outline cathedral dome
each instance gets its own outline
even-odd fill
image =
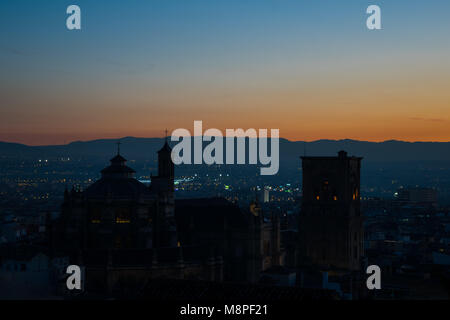
[[[126,161],[128,161],[119,154],[118,153],[115,157],[110,160],[111,164],[107,167],[105,168],[101,171],[102,175],[102,178],[111,178],[109,179],[117,178],[121,179],[122,178],[134,178],[135,170],[127,166],[126,165]]]
[[[134,170],[126,165],[126,159],[119,154],[117,155],[109,161],[112,163],[101,171],[102,176],[101,179],[92,184],[85,190],[85,194],[88,199],[104,199],[106,198],[130,200],[137,199],[143,197],[150,197],[150,189],[144,184],[135,179],[135,170]]]

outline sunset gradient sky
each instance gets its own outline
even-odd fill
[[[332,0],[152,0],[148,1],[60,0],[2,0],[0,7],[0,140],[34,145],[67,143],[71,141],[128,136],[151,137],[164,136],[164,129],[186,128],[193,131],[193,120],[203,120],[203,128],[280,128],[280,136],[291,140],[350,139],[377,141],[394,139],[412,141],[450,141],[450,0],[396,0],[392,1]],[[65,25],[66,7],[77,3],[82,9],[82,31],[68,31]],[[365,27],[366,7],[377,3],[382,9],[382,31],[370,31]]]

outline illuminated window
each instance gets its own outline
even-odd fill
[[[334,196],[333,199],[335,201],[337,201],[337,196]]]
[[[100,208],[96,207],[98,208],[93,208],[90,215],[91,223],[96,224],[102,223],[101,222],[102,212]]]
[[[125,224],[130,223],[130,217],[129,210],[126,208],[121,208],[116,210],[116,223],[119,224]]]
[[[320,200],[320,196],[318,194],[316,197],[316,200]]]

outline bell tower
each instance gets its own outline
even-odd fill
[[[156,246],[177,246],[178,241],[177,236],[174,212],[174,163],[172,162],[171,155],[172,150],[168,144],[167,131],[164,145],[158,152],[158,175],[151,177],[151,191],[156,194],[158,199],[158,212],[156,224],[158,225],[155,242]]]
[[[360,208],[360,171],[362,157],[348,157],[346,151],[340,151],[337,157],[302,157],[303,181],[303,194],[301,210],[299,218],[299,265],[313,265],[327,267],[333,267],[350,270],[359,270],[364,250],[363,245],[364,236],[363,231],[363,219]]]

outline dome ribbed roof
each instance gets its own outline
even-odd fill
[[[91,185],[84,191],[88,199],[101,199],[105,198],[122,199],[129,199],[131,200],[139,198],[143,196],[146,197],[151,195],[149,188],[144,184],[135,179],[134,175],[136,171],[126,165],[126,159],[119,154],[110,160],[111,165],[101,170],[102,178]]]
[[[101,171],[102,175],[102,177],[107,178],[134,178],[134,176],[135,170],[127,166],[126,165],[127,160],[119,154],[118,154],[110,160],[111,164],[111,165],[105,168]]]

